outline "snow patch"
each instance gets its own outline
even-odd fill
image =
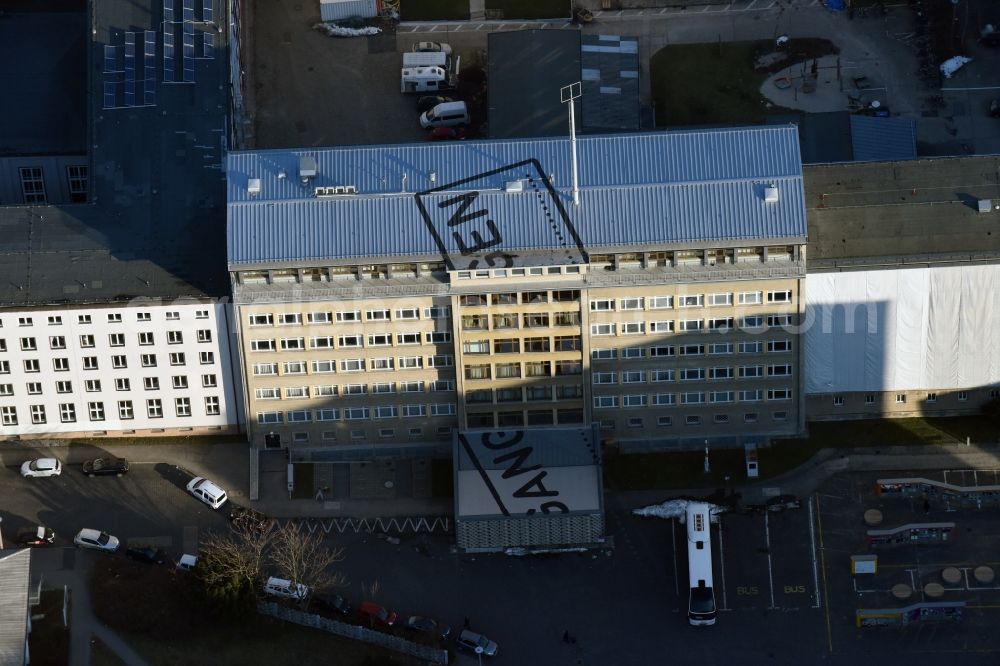
[[[679,519],[682,523],[686,518],[687,507],[692,503],[700,503],[705,504],[705,502],[697,502],[693,500],[679,499],[673,499],[662,503],[636,509],[632,511],[633,515],[644,517],[649,517],[665,519]],[[710,504],[708,504],[711,517],[727,511],[726,507]]]
[[[335,23],[318,23],[313,26],[316,30],[324,31],[328,36],[335,37],[351,37],[375,35],[380,33],[382,29],[375,27],[351,28],[338,25]]]
[[[955,56],[945,61],[940,65],[940,69],[945,78],[949,78],[963,66],[971,61],[971,58],[964,56]]]

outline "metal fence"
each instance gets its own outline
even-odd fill
[[[452,528],[450,517],[445,516],[431,517],[367,518],[306,518],[292,519],[292,523],[298,525],[311,534],[321,529],[325,534],[338,533],[389,533],[450,532]]]
[[[393,635],[377,631],[358,625],[344,623],[321,616],[301,611],[274,603],[259,602],[257,606],[258,613],[302,626],[320,630],[347,638],[361,641],[422,659],[435,664],[449,664],[448,651],[415,643]]]

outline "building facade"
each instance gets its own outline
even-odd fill
[[[779,168],[759,152],[748,158],[743,178],[725,177],[728,167],[709,167],[699,180],[683,167],[675,174],[628,174],[637,184],[607,182],[610,172],[584,168],[579,208],[566,201],[570,188],[545,190],[545,182],[569,182],[564,140],[468,143],[466,148],[405,146],[295,153],[239,153],[230,155],[230,268],[252,442],[305,450],[332,445],[448,444],[452,430],[599,425],[602,439],[626,450],[741,444],[803,431],[801,360],[796,327],[802,315],[805,254],[797,155]],[[390,164],[438,164],[440,171],[416,167],[402,179],[448,182],[476,172],[473,150],[494,160],[542,153],[551,166],[542,180],[529,175],[513,188],[504,180],[489,188],[463,183],[411,194],[368,183],[352,186],[352,194],[328,196],[323,174],[354,183],[350,168],[376,173]],[[583,151],[620,153],[640,147],[639,160],[667,159],[687,141],[721,142],[723,150],[739,150],[741,141],[774,142],[782,152],[795,135],[784,129],[766,136],[748,131],[581,138]],[[504,258],[462,250],[491,232],[495,239],[510,232],[512,252]],[[462,214],[472,219],[495,217],[461,244],[450,231]],[[639,200],[647,207],[631,228],[609,219],[617,205],[634,207]],[[485,206],[484,215],[464,209],[426,228],[428,218],[456,201]],[[528,223],[539,200],[556,235],[556,243]],[[672,204],[679,205],[677,221],[656,222]],[[371,223],[365,240],[350,231]],[[427,241],[445,239],[445,253]],[[718,219],[728,207],[732,220]]]

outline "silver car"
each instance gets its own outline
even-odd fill
[[[43,458],[24,462],[21,467],[21,476],[28,478],[36,478],[58,476],[61,474],[62,468],[61,462],[54,458]]]
[[[115,552],[119,546],[119,539],[102,531],[84,528],[74,538],[74,542],[78,547],[103,551],[106,552]]]

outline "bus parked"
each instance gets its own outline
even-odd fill
[[[688,558],[690,590],[688,616],[691,625],[714,625],[716,618],[716,607],[713,586],[710,521],[710,506],[704,503],[690,502],[686,510],[686,524],[688,548]]]

